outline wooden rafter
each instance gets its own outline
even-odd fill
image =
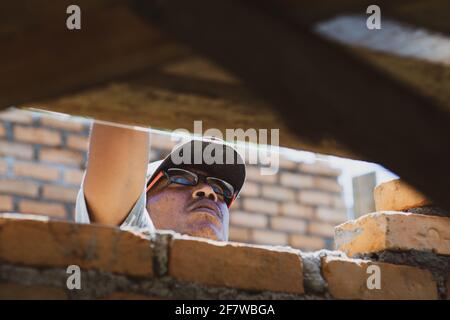
[[[448,166],[450,159],[449,139],[450,135],[450,114],[431,100],[426,98],[359,59],[350,55],[341,47],[323,40],[298,24],[277,18],[276,14],[258,6],[257,2],[219,0],[215,1],[197,0],[187,2],[180,0],[166,0],[158,7],[159,12],[152,18],[158,25],[240,77],[259,95],[271,103],[283,117],[285,121],[298,136],[315,141],[334,137],[350,150],[354,150],[366,158],[384,165],[400,175],[404,179],[430,195],[432,199],[448,208],[450,204],[449,196],[450,186]],[[367,122],[359,119],[369,119],[374,126],[368,127]]]
[[[36,8],[32,1],[7,4],[1,14],[0,41],[9,44],[0,50],[0,108],[16,105],[38,107],[108,120],[172,129],[184,127],[193,120],[201,118],[207,127],[281,128],[281,145],[320,152],[361,158],[382,164],[447,208],[450,204],[448,196],[450,189],[447,166],[450,161],[449,90],[444,89],[449,82],[449,68],[420,61],[357,49],[351,49],[323,40],[309,30],[313,24],[341,13],[364,12],[367,0],[326,0],[314,3],[307,1],[168,0],[160,1],[117,0],[77,1],[83,9],[84,32],[69,32],[65,27],[65,9],[71,1],[46,1]],[[449,19],[445,19],[448,3],[439,0],[379,1],[387,15],[449,34]],[[204,57],[231,73],[229,77],[215,67],[198,70],[197,66],[189,61],[205,61]],[[182,61],[187,61],[187,73],[175,75],[167,70]]]

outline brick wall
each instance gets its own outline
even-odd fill
[[[450,212],[441,208],[400,180],[383,183],[374,190],[377,212],[369,213],[353,221],[347,221],[325,232],[321,226],[337,224],[342,217],[342,200],[336,180],[337,171],[323,166],[283,161],[282,171],[276,176],[260,176],[256,167],[250,167],[247,188],[232,214],[232,227],[248,235],[247,241],[264,243],[275,234],[280,238],[272,243],[290,244],[294,247],[215,241],[187,236],[168,231],[150,233],[139,230],[125,230],[100,225],[78,224],[69,221],[51,219],[55,217],[69,219],[73,206],[73,190],[77,189],[85,160],[88,128],[85,123],[57,122],[38,115],[15,113],[2,116],[1,143],[9,147],[1,148],[1,203],[5,211],[50,211],[45,206],[63,206],[65,215],[52,214],[48,217],[17,213],[0,215],[0,299],[422,299],[439,300],[450,299]],[[299,247],[305,247],[310,239],[327,239],[333,234],[337,251],[324,250],[309,252],[296,249],[293,240],[299,238]],[[68,274],[67,267],[77,265],[81,273],[81,290],[72,290],[67,286]],[[166,135],[153,140],[152,158],[162,157],[170,142]],[[69,144],[70,137],[84,141],[81,148]],[[69,181],[67,172],[78,172],[78,180]],[[52,158],[45,157],[45,152],[61,154]]]
[[[0,212],[14,212],[49,215],[53,218],[72,220],[76,196],[86,162],[90,121],[78,118],[63,118],[45,114],[16,110],[0,113]],[[342,189],[337,180],[341,172],[322,163],[298,163],[281,157],[279,174],[271,176],[260,175],[259,166],[249,165],[247,181],[240,197],[233,206],[230,218],[230,240],[258,244],[286,245],[305,250],[314,250],[324,248],[332,248],[333,227],[346,220],[345,207],[342,195]],[[167,135],[152,134],[151,159],[156,160],[165,156],[174,144]]]
[[[38,216],[14,215],[0,215],[0,299],[265,299],[449,299],[450,257],[427,251],[410,251],[414,244],[405,242],[401,250],[393,251],[358,251],[374,254],[349,258],[344,252],[323,250],[307,253],[287,247],[262,246],[232,242],[226,243],[185,236],[166,231],[148,235],[133,231],[124,231],[100,225],[89,225],[60,221],[47,221]],[[69,265],[76,265],[80,268],[81,290],[69,290],[67,284],[68,274],[66,270]],[[369,285],[374,268],[378,269],[379,285]],[[449,224],[450,219],[439,216],[439,222]],[[407,219],[401,223],[408,226],[407,214],[398,212]],[[439,245],[449,245],[442,238]],[[409,233],[408,227],[400,232]]]
[[[88,142],[89,122],[76,119],[56,118],[52,116],[17,110],[0,113],[0,212],[17,212],[24,213],[43,214],[62,219],[73,219],[74,203],[85,165]]]

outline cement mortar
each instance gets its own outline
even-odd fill
[[[406,212],[418,214],[435,216],[446,217],[450,217],[450,212],[436,206],[423,206],[425,207],[421,207],[411,208],[410,209],[403,211]]]
[[[338,251],[321,250],[319,251],[306,253],[302,252],[301,254],[303,265],[303,272],[305,293],[309,294],[328,295],[328,287],[327,283],[323,277],[321,271],[321,258],[327,256],[345,257],[345,253]]]
[[[96,299],[105,297],[115,292],[119,292],[132,293],[171,299],[212,299],[217,300],[226,299],[249,300],[249,299],[258,300],[264,299],[269,300],[300,300],[329,299],[327,295],[322,296],[311,294],[304,295],[264,291],[265,292],[255,292],[233,288],[217,287],[208,287],[194,283],[184,283],[178,282],[167,276],[159,278],[146,279],[129,277],[95,270],[82,270],[81,279],[81,290],[76,290],[68,291],[69,295],[69,299]],[[66,283],[68,275],[64,269],[56,268],[41,269],[7,264],[0,264],[0,282],[8,282],[31,286],[32,285],[43,285],[57,288],[66,289]]]
[[[160,230],[155,234],[154,234],[152,238],[153,258],[154,271],[157,276],[163,276],[167,274],[168,270],[169,257],[170,243],[173,237],[177,233],[167,230]]]

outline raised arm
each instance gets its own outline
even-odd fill
[[[102,124],[94,122],[91,130],[87,169],[84,184],[84,193],[91,221],[104,224],[117,226],[122,223],[139,197],[144,187],[149,153],[149,132]]]

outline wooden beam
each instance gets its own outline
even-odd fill
[[[161,64],[190,54],[188,49],[162,36],[158,30],[150,25],[128,5],[129,1],[81,0],[76,3],[81,7],[82,27],[81,31],[71,31],[66,28],[66,7],[74,1],[62,0],[60,1],[40,1],[38,6],[34,1],[24,1],[3,3],[0,15],[1,26],[0,31],[0,41],[5,44],[0,51],[0,87],[2,91],[0,98],[0,108],[57,96],[102,83],[108,80],[142,72]]]
[[[389,17],[415,26],[424,28],[450,35],[450,2],[446,0],[379,0],[375,2],[371,0],[322,0],[318,1],[300,0],[243,0],[244,3],[255,5],[270,14],[295,24],[306,26],[311,26],[317,23],[340,15],[349,14],[354,14],[365,15],[368,6],[374,4],[378,5],[381,9],[382,13],[382,17]]]
[[[70,32],[65,27],[65,7],[72,2],[45,0],[37,8],[32,1],[2,4],[0,40],[8,44],[0,53],[1,86],[0,108],[18,104],[118,121],[170,128],[183,127],[193,119],[203,119],[209,127],[226,127],[281,128],[281,145],[352,157],[360,157],[383,164],[423,191],[445,203],[449,188],[441,172],[446,172],[449,151],[445,147],[448,135],[448,69],[422,62],[358,49],[350,50],[323,41],[307,30],[314,23],[341,13],[365,11],[366,0],[348,0],[313,3],[309,1],[192,1],[184,4],[180,1],[159,1],[155,8],[153,1],[107,0],[77,1],[83,9],[83,32]],[[208,70],[204,73],[218,75],[217,81],[195,81],[190,77],[171,76],[160,71],[190,54],[190,50],[161,33],[159,29],[148,23],[147,18],[243,80],[230,85],[222,73]],[[395,17],[404,15],[409,22],[416,20],[419,24],[445,32],[448,22],[444,1],[381,1]],[[372,118],[375,128],[354,124],[354,120]],[[430,19],[421,12],[433,12],[435,19]],[[404,123],[419,130],[405,130]],[[428,171],[421,170],[423,164],[433,168]],[[188,69],[191,74],[195,73],[192,64]],[[184,119],[173,114],[187,114]],[[257,94],[249,93],[246,84]]]
[[[167,66],[162,71],[123,80],[118,80],[110,83],[57,98],[23,105],[25,107],[34,107],[73,115],[86,116],[97,119],[165,130],[185,129],[193,132],[193,121],[202,120],[203,129],[214,128],[221,130],[224,136],[227,129],[233,128],[250,129],[259,129],[276,128],[280,130],[280,142],[282,146],[341,156],[351,158],[358,158],[358,156],[347,151],[334,140],[325,140],[311,144],[305,139],[300,139],[285,125],[277,112],[253,94],[238,81],[204,60],[193,57]]]
[[[341,47],[323,40],[296,24],[278,18],[254,2],[226,0],[195,0],[187,2],[180,0],[169,0],[158,3],[158,14],[152,13],[152,21],[181,40],[220,64],[246,82],[253,90],[276,108],[289,126],[298,136],[317,141],[328,138],[334,138],[349,149],[392,170],[446,208],[450,208],[448,165],[450,161],[450,148],[446,148],[450,134],[450,115],[447,110],[357,58],[350,55]],[[372,118],[372,128],[353,120]]]

